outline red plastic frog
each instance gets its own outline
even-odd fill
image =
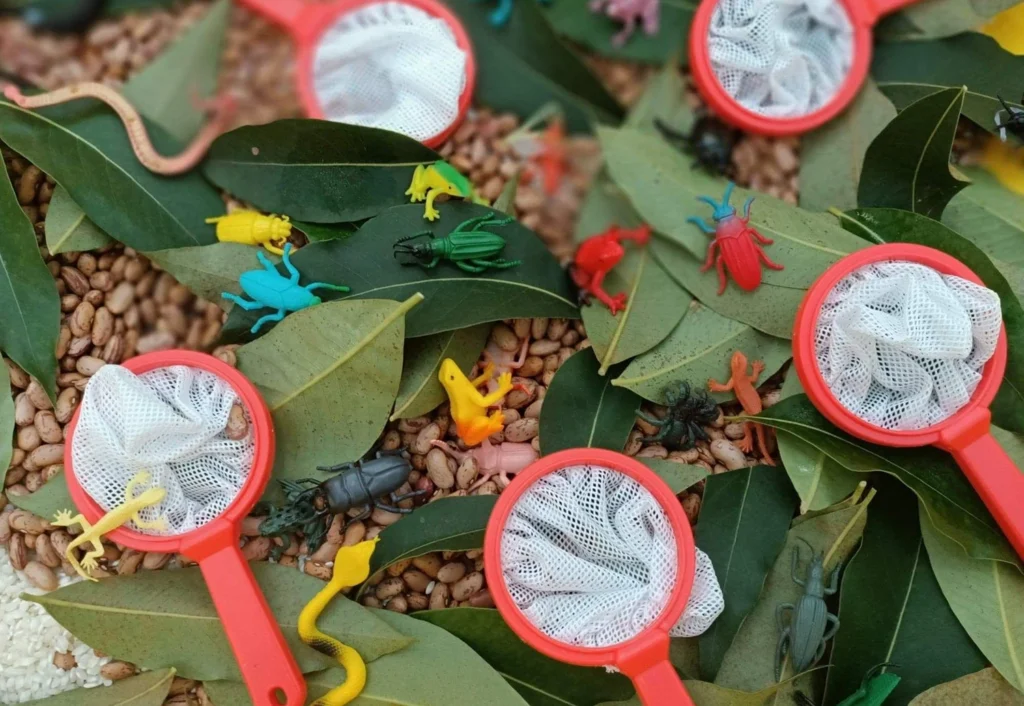
[[[531,166],[529,174],[532,180],[536,177],[535,169],[539,171],[544,191],[549,197],[556,194],[568,170],[568,160],[565,142],[565,131],[564,124],[561,118],[556,117],[550,123],[539,139],[540,147],[539,151],[530,158]]]
[[[590,237],[579,246],[571,268],[571,274],[576,285],[586,292],[593,295],[608,307],[613,316],[626,307],[628,295],[623,292],[612,297],[601,288],[604,278],[619,262],[626,253],[621,241],[626,240],[632,241],[642,246],[648,243],[651,233],[651,227],[645,224],[630,230],[613,225],[603,233]]]

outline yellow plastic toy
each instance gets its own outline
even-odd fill
[[[1010,143],[1003,143],[997,138],[990,138],[983,150],[980,163],[988,171],[1007,189],[1017,194],[1024,196],[1024,148],[1018,147]]]
[[[318,651],[336,659],[345,670],[347,675],[345,682],[313,702],[312,706],[344,706],[360,695],[366,684],[367,672],[365,663],[356,650],[319,631],[316,626],[316,622],[322,612],[338,593],[347,588],[358,585],[368,578],[370,570],[370,560],[378,538],[374,538],[354,545],[340,548],[335,556],[333,579],[305,607],[299,616],[298,629],[300,637],[304,642]]]
[[[206,219],[206,224],[217,224],[216,235],[219,241],[247,244],[261,244],[269,252],[279,255],[283,254],[283,247],[291,233],[291,226],[288,216],[264,215],[258,212],[249,210],[238,210],[226,215]]]
[[[450,402],[450,412],[460,438],[469,446],[477,446],[493,434],[502,431],[504,419],[502,412],[498,410],[488,416],[487,408],[497,405],[514,387],[511,381],[512,377],[510,372],[502,373],[497,380],[498,388],[493,392],[484,396],[477,388],[485,384],[493,378],[495,369],[493,364],[488,364],[482,375],[471,381],[465,376],[453,360],[445,359],[440,366],[439,380],[446,391]]]
[[[135,497],[135,491],[138,486],[148,484],[150,480],[150,474],[144,470],[134,475],[127,485],[125,491],[125,503],[105,514],[95,525],[91,525],[81,513],[73,517],[70,510],[59,511],[56,515],[52,525],[68,527],[78,523],[84,531],[69,544],[65,554],[66,558],[80,576],[89,580],[96,581],[91,575],[104,551],[101,541],[103,535],[131,521],[140,529],[166,530],[166,522],[163,517],[150,522],[143,520],[140,514],[143,509],[160,503],[166,495],[166,490],[158,487],[149,488]],[[74,549],[89,543],[93,548],[87,552],[80,563],[75,557]]]
[[[471,200],[477,204],[488,205],[490,203],[478,195],[473,188],[470,181],[447,162],[440,160],[428,165],[418,165],[415,170],[409,188],[405,193],[413,203],[426,201],[424,215],[427,220],[433,221],[441,216],[434,206],[435,199],[442,194]]]
[[[989,23],[982,27],[981,31],[996,40],[1006,51],[1018,55],[1024,55],[1024,4],[1019,4],[996,15]]]

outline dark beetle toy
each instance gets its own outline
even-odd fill
[[[688,382],[682,380],[675,388],[667,387],[662,394],[669,408],[667,416],[661,419],[649,416],[641,411],[638,415],[641,419],[658,428],[658,432],[650,437],[645,437],[642,441],[659,443],[668,449],[674,451],[691,449],[698,439],[708,441],[709,437],[703,428],[716,421],[719,415],[718,405],[703,389],[693,390]]]
[[[806,580],[801,580],[796,574],[800,557],[799,548],[794,546],[792,562],[792,580],[805,591],[795,604],[788,603],[777,606],[776,619],[780,632],[776,651],[775,668],[776,682],[781,679],[783,666],[787,651],[796,673],[801,673],[811,668],[824,656],[827,641],[835,635],[840,625],[838,617],[828,612],[824,597],[834,595],[838,590],[839,566],[831,574],[829,585],[825,586],[824,554],[815,552],[809,542],[800,538],[811,550],[811,562],[808,568]],[[788,611],[790,615],[789,625],[784,624],[783,615]]]
[[[711,115],[703,114],[698,116],[689,134],[684,134],[673,129],[659,119],[654,119],[654,125],[666,140],[694,157],[694,166],[700,166],[711,173],[731,177],[733,169],[732,164],[732,152],[740,137],[740,133]]]
[[[1024,140],[1024,108],[1017,108],[1008,104],[1002,97],[997,97],[1004,108],[996,112],[995,119],[995,124],[1000,133],[1001,141],[1007,142],[1007,131],[1018,137],[1019,139]],[[1024,103],[1024,96],[1022,96],[1022,103]]]

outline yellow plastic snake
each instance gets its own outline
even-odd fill
[[[366,664],[356,650],[319,631],[316,626],[317,619],[337,594],[347,588],[358,585],[368,578],[370,570],[370,559],[378,540],[374,538],[352,546],[340,548],[335,557],[333,579],[305,607],[299,616],[298,631],[303,642],[320,652],[336,659],[345,670],[347,676],[345,682],[313,702],[312,706],[344,706],[357,697],[365,687],[367,676]]]

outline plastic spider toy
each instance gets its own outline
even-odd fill
[[[749,197],[744,204],[744,217],[738,217],[735,210],[729,203],[735,184],[731,182],[727,185],[721,204],[706,196],[701,196],[697,199],[714,207],[713,216],[715,227],[709,225],[700,217],[689,217],[687,221],[696,224],[703,232],[715,236],[707,251],[707,259],[699,271],[706,272],[715,266],[719,277],[719,288],[717,294],[721,295],[727,287],[726,270],[738,286],[745,291],[752,291],[761,285],[762,277],[761,263],[773,270],[783,270],[784,266],[773,262],[757,244],[772,244],[773,240],[765,237],[749,225],[750,207],[755,197]]]
[[[995,124],[1000,133],[1000,137],[1003,142],[1007,142],[1007,131],[1016,136],[1020,139],[1024,141],[1024,108],[1017,108],[1010,105],[1000,96],[997,96],[1003,108],[995,113]],[[1002,121],[1001,117],[1005,113],[1007,117],[1006,123]],[[1022,96],[1022,103],[1024,103],[1024,96]]]
[[[587,294],[591,294],[607,306],[613,316],[625,309],[628,295],[624,292],[611,297],[602,287],[604,279],[623,257],[626,252],[621,242],[628,240],[643,246],[649,241],[651,230],[650,226],[644,225],[631,230],[623,229],[616,225],[612,225],[603,233],[590,237],[579,246],[570,267],[570,273],[574,282],[580,289],[581,303],[587,303]]]
[[[709,439],[704,427],[716,421],[719,415],[718,405],[705,390],[698,388],[695,392],[687,381],[680,381],[676,388],[666,388],[662,394],[669,407],[669,413],[662,420],[639,411],[638,416],[650,424],[660,429],[654,436],[643,438],[644,442],[656,442],[673,451],[692,449],[698,439],[708,441]]]
[[[711,173],[730,177],[733,171],[732,152],[740,137],[740,132],[707,113],[698,117],[688,135],[675,130],[659,119],[654,119],[654,124],[665,140],[677,146],[694,157],[693,167],[699,166]]]

